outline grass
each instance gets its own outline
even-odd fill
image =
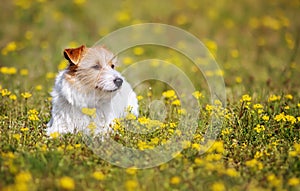
[[[3,26],[0,32],[0,125],[0,190],[214,190],[300,190],[300,184],[300,91],[299,76],[300,4],[298,0],[284,1],[255,1],[229,2],[221,0],[217,3],[210,1],[152,1],[145,3],[137,1],[95,1],[73,0],[59,2],[40,0],[15,0],[3,2],[0,9],[0,21]],[[124,63],[120,70],[137,61],[149,58],[158,58],[174,63],[191,77],[198,91],[193,94],[199,101],[200,113],[195,126],[196,130],[191,140],[182,141],[183,152],[172,153],[173,159],[157,166],[148,169],[121,168],[106,161],[93,152],[80,134],[59,136],[55,135],[50,140],[45,134],[46,125],[50,118],[51,102],[49,93],[53,85],[56,73],[67,65],[62,56],[62,49],[83,44],[90,46],[106,34],[124,26],[143,22],[159,22],[177,26],[195,35],[207,46],[223,71],[210,71],[211,75],[222,76],[225,80],[227,95],[227,106],[221,109],[209,103],[209,90],[201,73],[193,68],[189,60],[173,51],[162,47],[144,46],[133,48],[121,53],[118,58]],[[119,143],[143,151],[167,144],[169,139],[174,135],[182,136],[189,133],[178,130],[181,115],[185,115],[176,96],[170,91],[171,87],[161,82],[147,81],[135,90],[139,93],[140,117],[136,119],[130,115],[123,119],[118,119],[114,129],[119,133],[111,136]],[[213,115],[223,118],[222,128],[214,144],[208,149],[209,142],[203,136]],[[159,98],[166,105],[167,117],[162,121],[149,120],[152,114],[148,104]],[[150,133],[144,134],[125,131],[136,126],[137,120],[146,129],[155,126],[159,127]],[[122,157],[121,161],[129,158]]]

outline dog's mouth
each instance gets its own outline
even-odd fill
[[[120,87],[110,90],[103,89],[97,86],[96,85],[95,89],[101,90],[101,91],[109,93],[115,92],[120,89]]]

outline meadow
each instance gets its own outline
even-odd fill
[[[208,190],[216,191],[237,190],[300,190],[300,60],[299,56],[300,34],[300,0],[278,0],[210,1],[206,0],[142,1],[133,0],[119,1],[98,1],[76,0],[57,1],[39,0],[2,1],[0,9],[0,83],[0,190],[6,191],[47,190]],[[174,64],[188,74],[196,88],[192,95],[197,101],[200,108],[191,140],[182,141],[183,151],[173,153],[173,158],[169,161],[150,168],[139,169],[134,166],[123,168],[99,157],[86,143],[82,134],[70,135],[52,134],[50,139],[45,133],[46,125],[51,116],[51,99],[50,94],[56,74],[67,66],[62,53],[64,48],[75,47],[85,44],[90,46],[109,33],[130,24],[149,23],[163,23],[178,27],[191,33],[204,43],[220,66],[221,71],[207,71],[206,75],[224,78],[226,89],[226,107],[211,103],[209,89],[201,72],[195,68],[186,57],[166,48],[151,46],[137,46],[122,52],[118,57],[121,63],[117,70],[123,69],[139,61],[150,58],[158,58]],[[189,133],[177,128],[182,116],[189,115],[181,107],[180,96],[167,84],[161,82],[149,81],[143,83],[141,87],[136,89],[140,107],[140,116],[136,118],[130,114],[123,119],[116,119],[116,124],[112,127],[116,133],[110,136],[119,144],[142,151],[150,150],[167,143],[173,135],[182,136]],[[167,117],[160,121],[151,119],[149,104],[156,99],[161,99],[166,106]],[[213,116],[221,117],[223,122],[215,141],[210,145],[204,135]],[[150,133],[132,133],[125,131],[128,127],[135,128],[137,120],[146,129],[155,126],[160,127]],[[120,161],[130,159],[120,157]]]

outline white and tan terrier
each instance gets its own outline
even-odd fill
[[[100,134],[106,134],[112,130],[110,126],[115,118],[123,117],[130,106],[132,114],[138,115],[138,103],[134,92],[129,84],[114,68],[117,63],[116,57],[108,50],[101,46],[97,46],[89,48],[83,45],[77,48],[65,49],[64,56],[69,62],[69,66],[58,74],[52,94],[52,117],[50,121],[47,125],[47,135],[55,132],[62,133],[78,133],[76,132],[90,133],[88,126],[91,121],[91,117],[82,112],[83,108],[96,108],[96,115],[92,120],[96,126],[95,133]]]

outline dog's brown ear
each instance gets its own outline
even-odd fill
[[[73,48],[67,49],[64,50],[64,57],[71,63],[77,65],[84,54],[86,50],[86,46],[84,45],[81,46],[77,48]]]

